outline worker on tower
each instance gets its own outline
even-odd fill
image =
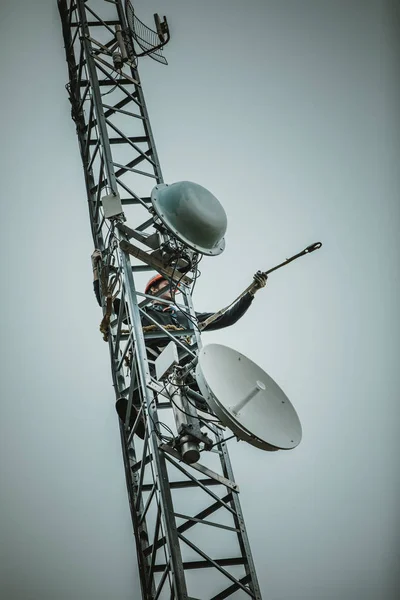
[[[220,329],[230,326],[237,322],[246,312],[253,301],[255,292],[266,285],[266,278],[262,274],[257,276],[257,283],[252,290],[245,295],[228,310],[211,323],[204,327],[204,331],[208,331]],[[172,324],[178,327],[189,328],[188,317],[185,313],[175,306],[170,304],[165,305],[155,299],[145,310],[152,318],[162,325]],[[171,286],[167,280],[159,273],[146,284],[145,293],[169,301],[173,301]],[[208,313],[196,313],[196,318],[199,326],[215,313],[210,312]],[[146,320],[145,314],[143,317],[143,324],[151,323],[150,319]],[[164,293],[160,294],[162,289],[166,289]]]
[[[162,303],[162,300],[173,301],[171,286],[167,280],[159,273],[146,283],[144,293],[150,295],[155,296],[155,300],[143,309],[147,314],[162,325],[173,325],[183,328],[189,328],[188,317],[185,313],[175,306],[171,304]],[[220,329],[230,326],[237,322],[247,311],[253,301],[256,291],[266,286],[267,276],[261,272],[257,272],[254,276],[254,283],[251,289],[229,309],[211,323],[204,328],[204,331],[208,331]],[[101,251],[96,249],[92,255],[93,281],[93,286],[95,295],[100,306],[101,302],[100,286],[98,268],[98,263],[101,258]],[[215,313],[213,312],[196,313],[196,318],[199,326]],[[142,317],[143,325],[149,325],[153,322],[144,315]],[[119,305],[120,301],[117,297],[114,302],[114,308],[115,312],[119,312]],[[164,288],[165,292],[158,294]]]
[[[173,304],[174,300],[172,286],[160,273],[146,283],[144,294],[154,296],[154,300],[143,309],[142,322],[143,327],[152,326],[153,322],[146,318],[146,314],[159,324],[163,326],[172,326],[178,329],[190,329],[190,316]],[[249,291],[213,321],[201,330],[205,331],[218,330],[232,325],[238,321],[247,311],[254,299],[255,292],[266,286],[267,277],[264,273],[258,272],[254,276],[254,282]],[[96,249],[91,256],[93,272],[93,286],[96,299],[101,307],[101,300],[98,264],[101,259],[101,251]],[[126,414],[127,404],[126,398],[120,398],[117,402],[116,407],[118,413],[123,422]],[[215,312],[196,313],[196,326],[200,328]],[[163,342],[155,341],[152,345],[146,344],[147,348],[154,353],[157,348],[157,355],[162,350]],[[136,418],[138,399],[133,400],[130,422],[132,426]],[[138,428],[136,432],[140,437],[144,437],[144,421]],[[119,313],[120,299],[114,298],[114,312]],[[201,406],[202,410],[206,410],[206,406]],[[167,304],[163,300],[172,302]]]

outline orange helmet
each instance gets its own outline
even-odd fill
[[[151,287],[160,281],[165,280],[164,276],[158,273],[157,275],[156,275],[148,281],[145,287],[144,293],[147,294]]]

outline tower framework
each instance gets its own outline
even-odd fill
[[[212,442],[212,447],[202,448],[201,459],[193,464],[186,464],[170,438],[174,398],[155,377],[151,350],[157,340],[162,345],[172,339],[189,364],[201,347],[201,339],[192,302],[191,291],[197,275],[197,264],[184,274],[178,269],[182,255],[174,263],[162,261],[166,247],[171,258],[171,240],[153,210],[149,193],[163,178],[137,67],[138,55],[121,0],[58,0],[69,75],[68,91],[83,164],[91,229],[95,247],[101,249],[100,280],[103,313],[102,330],[109,347],[112,376],[116,399],[125,398],[128,406],[126,424],[120,424],[122,446],[130,508],[136,544],[142,594],[143,599],[186,599],[261,598],[260,592],[239,500],[239,488],[235,482],[224,436],[225,430],[217,420],[201,413],[197,420]],[[151,327],[142,325],[142,315],[153,298],[137,290],[141,272],[154,270],[166,273],[172,285],[180,285],[182,300],[177,307],[188,316],[189,327],[184,330],[174,330],[154,322]],[[125,214],[120,218],[107,219],[103,197],[120,199]],[[133,398],[138,391],[142,407],[132,429],[128,427]],[[144,440],[135,435],[143,416],[146,423]],[[117,292],[121,302],[115,303]]]

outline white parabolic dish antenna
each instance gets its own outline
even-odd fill
[[[284,392],[270,376],[251,360],[231,348],[217,344],[209,344],[200,350],[196,370],[196,379],[202,394],[223,424],[230,429],[238,438],[264,450],[293,449],[301,442],[302,430],[297,413]]]

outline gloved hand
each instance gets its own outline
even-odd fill
[[[92,265],[93,269],[96,269],[98,265],[98,263],[101,259],[102,258],[102,254],[100,250],[99,249],[95,249],[91,256]]]
[[[249,292],[253,297],[257,291],[262,288],[266,286],[267,281],[268,277],[267,275],[260,271],[256,271],[258,272],[253,276],[254,281],[251,288]]]

